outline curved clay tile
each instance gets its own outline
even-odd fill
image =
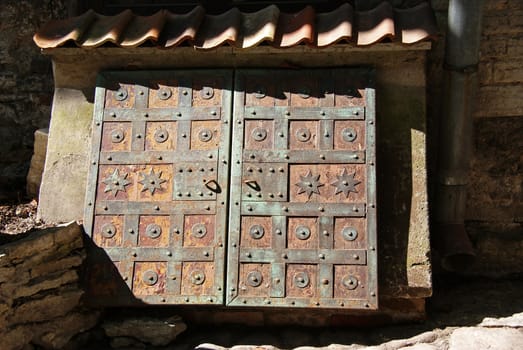
[[[348,40],[352,37],[352,33],[354,21],[354,12],[352,6],[346,3],[331,12],[319,14],[316,17],[316,34],[317,32],[316,45],[319,47],[325,47],[344,39]]]
[[[402,43],[409,44],[417,42],[435,36],[438,31],[433,11],[428,3],[424,2],[414,7],[407,9],[395,9],[395,23],[397,34],[400,38]]]
[[[306,42],[312,44],[314,40],[314,35],[315,11],[312,7],[308,6],[299,12],[293,14],[281,13],[279,19],[275,39],[273,43],[273,46],[281,48],[290,47],[298,44],[302,42]]]
[[[135,47],[139,46],[148,40],[157,42],[165,22],[166,12],[165,10],[159,10],[156,14],[149,16],[135,16],[130,23],[129,23],[120,39],[119,45],[123,47]]]
[[[96,47],[102,45],[107,42],[111,42],[118,45],[121,36],[128,24],[133,18],[134,16],[131,10],[128,9],[115,16],[103,16],[97,14],[98,18],[91,26],[89,30],[85,34],[79,44],[80,46],[89,48],[90,47]]]
[[[34,42],[41,48],[54,48],[62,45],[71,40],[77,42],[83,34],[86,31],[97,16],[95,12],[90,10],[79,16],[61,20],[50,21],[43,26],[33,37]]]
[[[233,8],[228,11],[219,15],[206,15],[197,33],[195,45],[196,48],[205,49],[213,49],[227,42],[232,45],[234,45],[238,39],[241,21],[241,13],[237,8]]]
[[[278,7],[274,5],[271,5],[263,9],[254,13],[243,13],[242,30],[242,40],[236,44],[242,48],[247,48],[255,46],[265,40],[269,41],[273,41],[276,33],[276,28],[280,14]]]
[[[357,45],[369,45],[377,42],[386,37],[394,37],[395,33],[393,14],[392,6],[387,2],[383,2],[375,8],[371,10],[363,12],[357,12]]]
[[[165,24],[162,33],[160,41],[165,48],[176,46],[186,40],[194,41],[202,21],[205,15],[205,11],[203,7],[197,5],[193,10],[186,14],[173,14],[168,12]]]

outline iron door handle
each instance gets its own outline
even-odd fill
[[[249,180],[244,180],[243,183],[244,183],[248,186],[254,190],[259,191],[262,189],[260,187],[256,180],[251,180],[247,179]]]
[[[213,180],[206,180],[204,184],[206,188],[216,193],[220,193],[221,191],[221,189],[219,185],[216,180],[212,179]]]

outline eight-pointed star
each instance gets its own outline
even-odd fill
[[[160,170],[157,175],[152,168],[149,174],[145,174],[140,172],[140,175],[144,178],[139,181],[143,186],[143,187],[141,191],[143,192],[149,190],[151,194],[152,195],[156,189],[161,189],[161,184],[167,181],[165,179],[161,179],[162,172]]]
[[[125,186],[130,184],[130,182],[126,179],[128,175],[127,173],[120,175],[118,169],[115,169],[113,173],[103,180],[103,181],[106,185],[104,192],[112,192],[112,193],[115,197],[119,191],[125,192]]]
[[[346,198],[349,194],[351,192],[357,193],[356,187],[354,187],[362,182],[354,179],[355,173],[351,174],[347,174],[346,168],[344,168],[342,173],[339,177],[337,174],[337,181],[333,182],[331,185],[336,187],[336,194],[343,192]]]
[[[300,182],[296,183],[295,185],[299,187],[298,194],[305,193],[307,194],[309,199],[311,197],[312,193],[320,194],[319,187],[325,185],[319,182],[320,175],[312,175],[311,171],[309,170],[307,174],[304,176],[300,176]]]

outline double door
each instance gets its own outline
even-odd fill
[[[248,306],[376,309],[377,305],[375,131],[374,90],[371,86],[372,71],[361,69],[330,69],[326,70],[217,70],[109,72],[100,75],[96,92],[92,139],[92,150],[87,188],[84,226],[94,245],[88,273],[90,299],[106,305],[138,303],[157,304],[198,304]]]

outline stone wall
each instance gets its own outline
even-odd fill
[[[0,5],[0,28],[2,33],[0,37],[0,138],[2,145],[0,160],[0,200],[23,198],[25,191],[25,182],[33,147],[33,134],[36,129],[48,126],[52,99],[53,87],[51,64],[50,59],[40,54],[40,50],[33,44],[32,37],[36,30],[50,19],[67,17],[66,0],[1,0]]]
[[[81,299],[84,293],[79,282],[79,270],[85,258],[85,252],[83,248],[83,231],[79,225],[72,224],[66,227],[59,227],[28,233],[22,238],[16,236],[17,240],[0,246],[0,336],[2,349],[6,350],[25,349],[27,344],[37,345],[47,349],[58,349],[66,345],[73,336],[94,326],[98,320],[99,312],[85,309],[81,305]],[[5,235],[0,238],[13,238]]]
[[[523,2],[519,0],[485,0],[483,27],[480,50],[479,81],[478,97],[474,114],[474,147],[467,197],[466,223],[468,232],[477,251],[477,262],[468,273],[494,276],[506,276],[523,272],[523,256],[519,253],[523,243],[523,97]],[[432,150],[436,150],[438,120],[444,46],[444,36],[442,33],[429,57],[429,101],[431,116],[429,127],[429,136]],[[448,0],[433,0],[441,33],[445,30]],[[432,172],[435,176],[435,160],[433,156]]]

